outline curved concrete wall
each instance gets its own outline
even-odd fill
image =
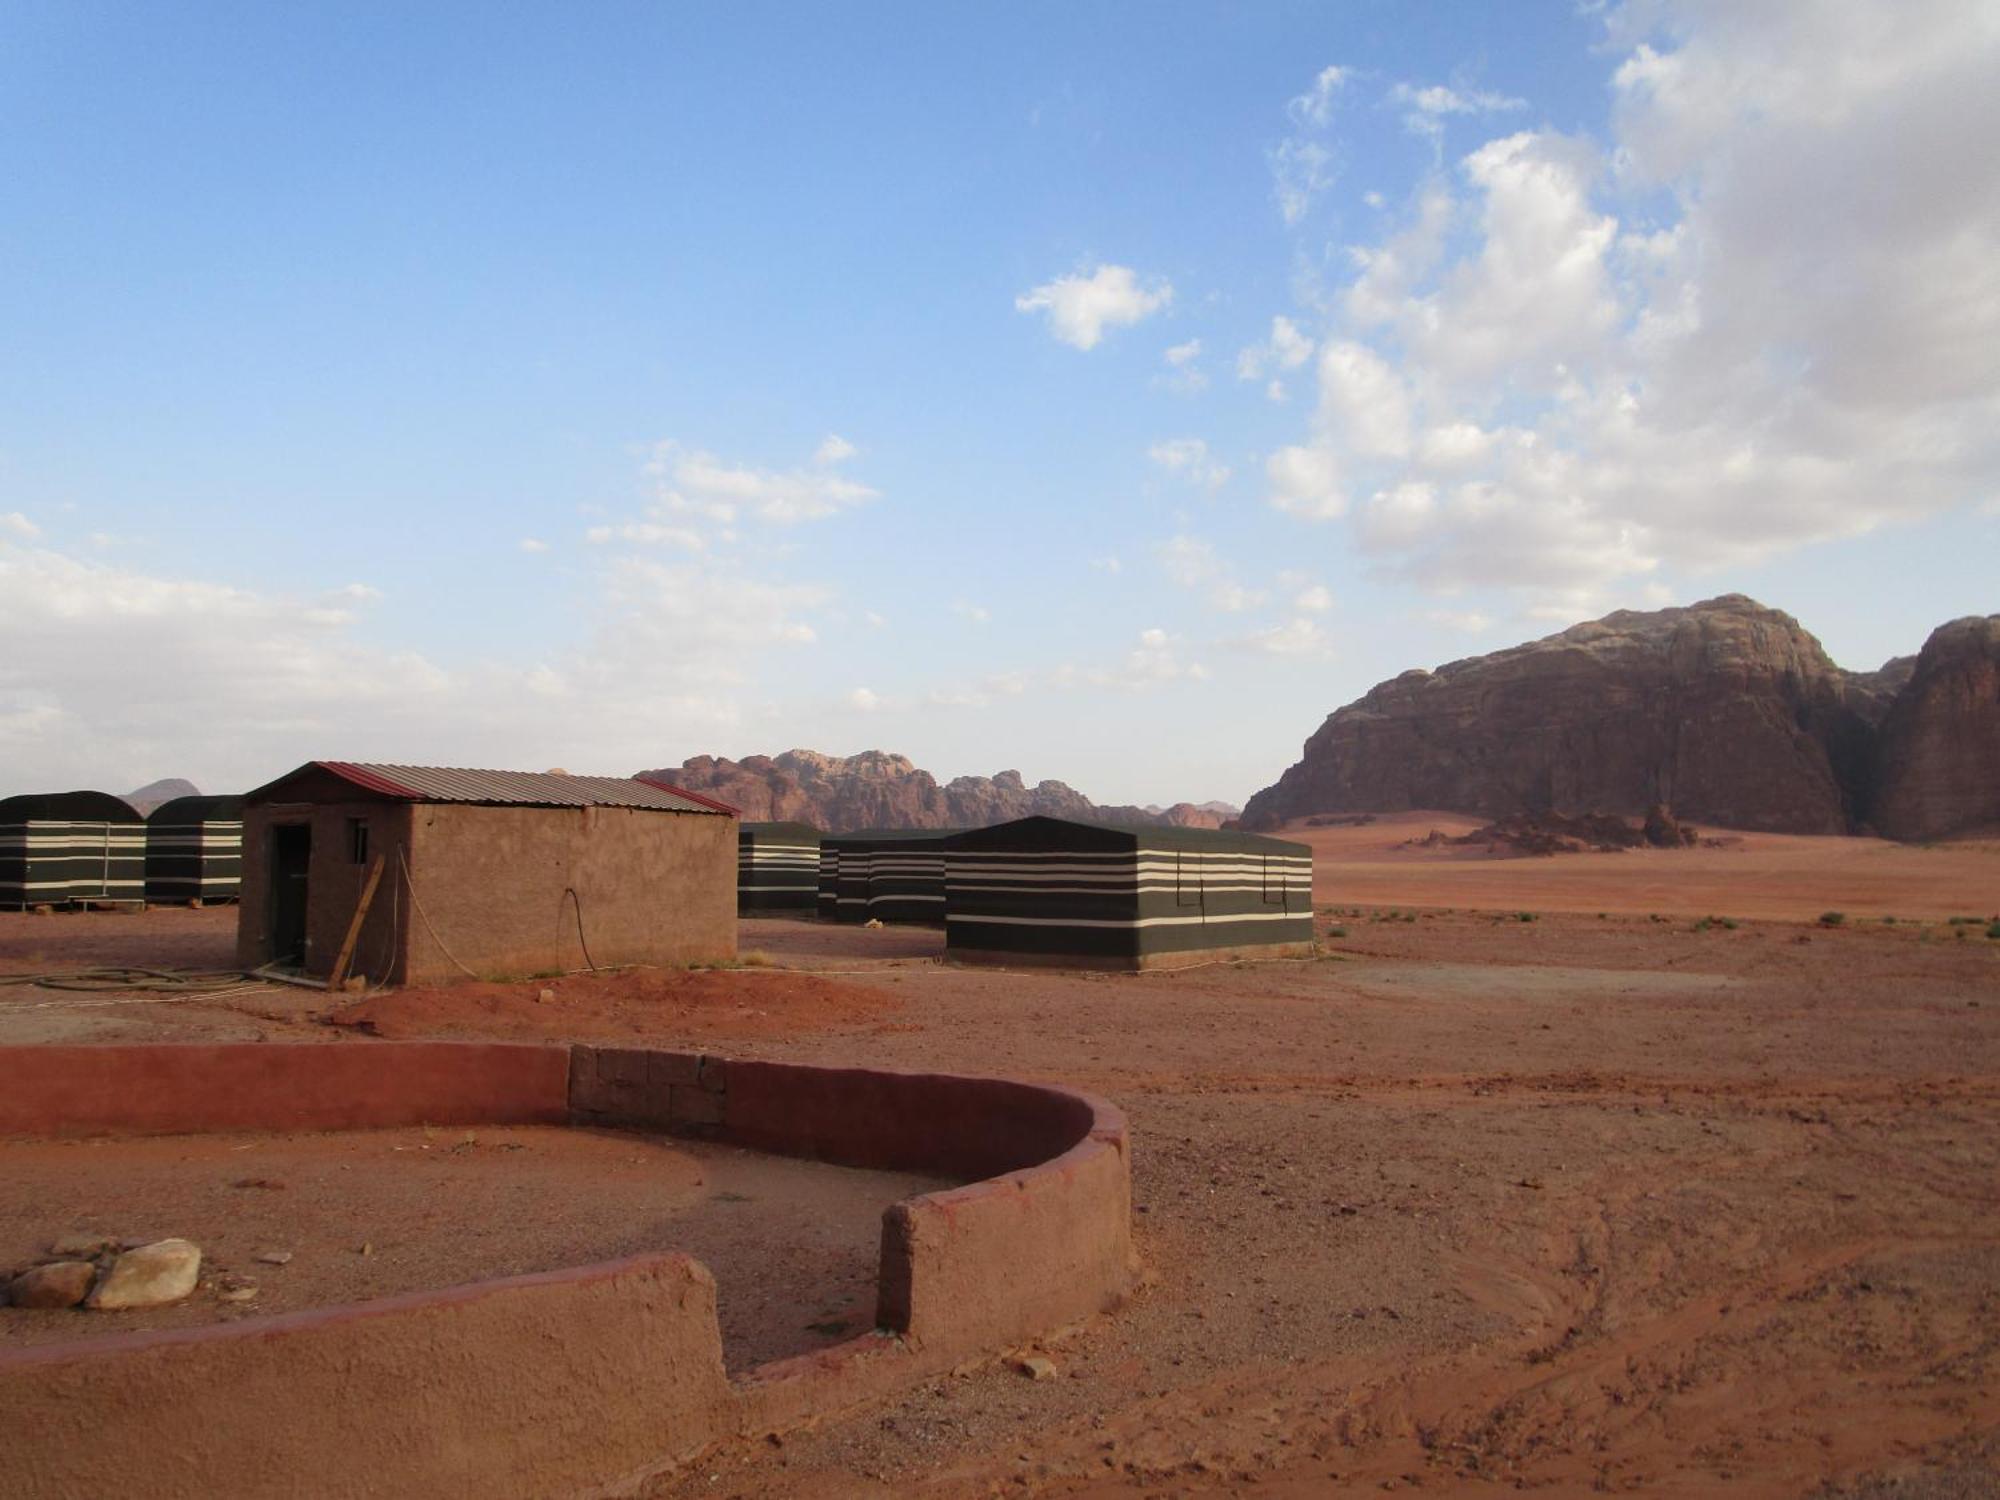
[[[712,1276],[688,1256],[670,1253],[315,1311],[167,1333],[126,1334],[0,1353],[0,1493],[40,1497],[139,1491],[161,1496],[378,1495],[548,1496],[616,1491],[725,1437],[782,1430],[1108,1308],[1132,1279],[1125,1121],[1112,1106],[1073,1091],[1003,1080],[821,1068],[629,1049],[376,1041],[364,1044],[1,1049],[0,1134],[350,1128],[418,1123],[574,1123],[697,1134],[824,1160],[982,1178],[885,1210],[877,1332],[729,1380],[723,1369]]]

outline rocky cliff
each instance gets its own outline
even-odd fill
[[[1166,809],[1098,805],[1060,781],[1044,780],[1030,788],[1017,771],[1002,771],[991,777],[964,776],[943,784],[903,756],[874,750],[843,758],[798,748],[776,756],[748,756],[740,761],[705,755],[690,758],[677,767],[641,772],[740,807],[747,820],[800,820],[834,833],[868,828],[977,826],[1033,815],[1214,828],[1224,819],[1212,806],[1182,803]]]
[[[1879,773],[1872,819],[1879,832],[1896,839],[1923,840],[1963,832],[2000,829],[2000,615],[1961,618],[1934,630],[1913,664],[1882,724]]]
[[[1983,679],[1991,712],[1991,656],[1975,643],[1948,644],[1868,673],[1842,672],[1794,618],[1738,594],[1652,612],[1621,611],[1512,649],[1399,676],[1329,716],[1279,782],[1250,799],[1243,826],[1268,829],[1306,814],[1440,808],[1500,817],[1518,813],[1597,812],[1638,815],[1659,803],[1696,822],[1733,828],[1836,834],[1864,824],[1878,807],[1916,807],[1908,796],[1892,804],[1877,796],[1888,764],[1908,764],[1917,783],[1945,777],[1964,789],[1940,799],[1956,811],[1911,812],[1900,826],[1930,828],[1974,809],[1977,762],[1999,757],[1990,716],[1979,729],[1972,705]],[[1905,707],[1918,692],[1936,704],[1926,715]],[[1927,678],[1925,661],[1935,655],[1941,664]],[[1920,740],[1930,748],[1891,753]]]

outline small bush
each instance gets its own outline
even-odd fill
[[[760,950],[749,950],[738,955],[737,966],[745,968],[775,967],[775,961],[770,954]]]
[[[1892,926],[1897,925],[1897,918],[1892,915],[1885,915],[1880,920],[1883,925]]]
[[[2000,919],[1996,919],[1986,928],[1986,937],[1990,940],[2000,941]]]
[[[1845,914],[1839,911],[1828,911],[1821,914],[1818,920],[1820,925],[1827,927],[1833,927],[1841,925],[1846,921]]]
[[[1955,916],[1948,919],[1951,926],[1963,926],[1978,925],[1986,919],[1970,916]]]
[[[1327,934],[1328,938],[1338,938],[1343,939],[1349,936],[1349,929],[1344,926],[1335,926],[1328,929]]]
[[[1521,923],[1532,923],[1538,919],[1538,914],[1524,911],[1515,913],[1515,919]]]

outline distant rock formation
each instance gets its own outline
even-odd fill
[[[159,806],[178,797],[199,795],[198,788],[191,782],[182,778],[166,778],[152,782],[125,795],[124,799],[143,815],[148,815]]]
[[[1901,840],[1926,840],[1957,833],[2000,828],[2000,615],[1961,618],[1935,629],[1910,667],[1881,727],[1880,765],[1872,819],[1879,833]]]
[[[1398,676],[1329,716],[1282,779],[1250,799],[1242,826],[1264,830],[1312,814],[1440,808],[1495,817],[1590,812],[1641,817],[1656,807],[1704,825],[1806,833],[1844,833],[1875,818],[1930,837],[1992,812],[2000,744],[1996,731],[1991,622],[1963,621],[1934,635],[1921,658],[1898,658],[1872,673],[1843,672],[1793,617],[1738,594],[1650,613],[1624,610],[1512,649]],[[1948,792],[1890,792],[1903,782]]]
[[[800,820],[834,833],[874,827],[934,827],[977,826],[1033,815],[1214,828],[1225,820],[1214,805],[1177,804],[1166,809],[1098,805],[1060,781],[1045,780],[1029,788],[1018,771],[1001,771],[992,777],[962,776],[943,784],[903,756],[874,750],[844,758],[796,748],[777,756],[749,756],[740,761],[705,755],[692,757],[677,767],[640,772],[740,807],[748,820]]]

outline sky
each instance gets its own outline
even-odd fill
[[[1240,801],[1278,776],[1327,713],[1395,673],[1505,647],[1605,613],[1745,592],[1795,615],[1850,669],[1915,651],[1939,622],[2000,609],[2000,8],[1993,0],[1252,4],[119,4],[0,1],[0,794],[186,776],[208,791],[242,790],[315,758],[625,773],[705,754],[897,750],[942,777],[1017,769],[1107,802]]]

